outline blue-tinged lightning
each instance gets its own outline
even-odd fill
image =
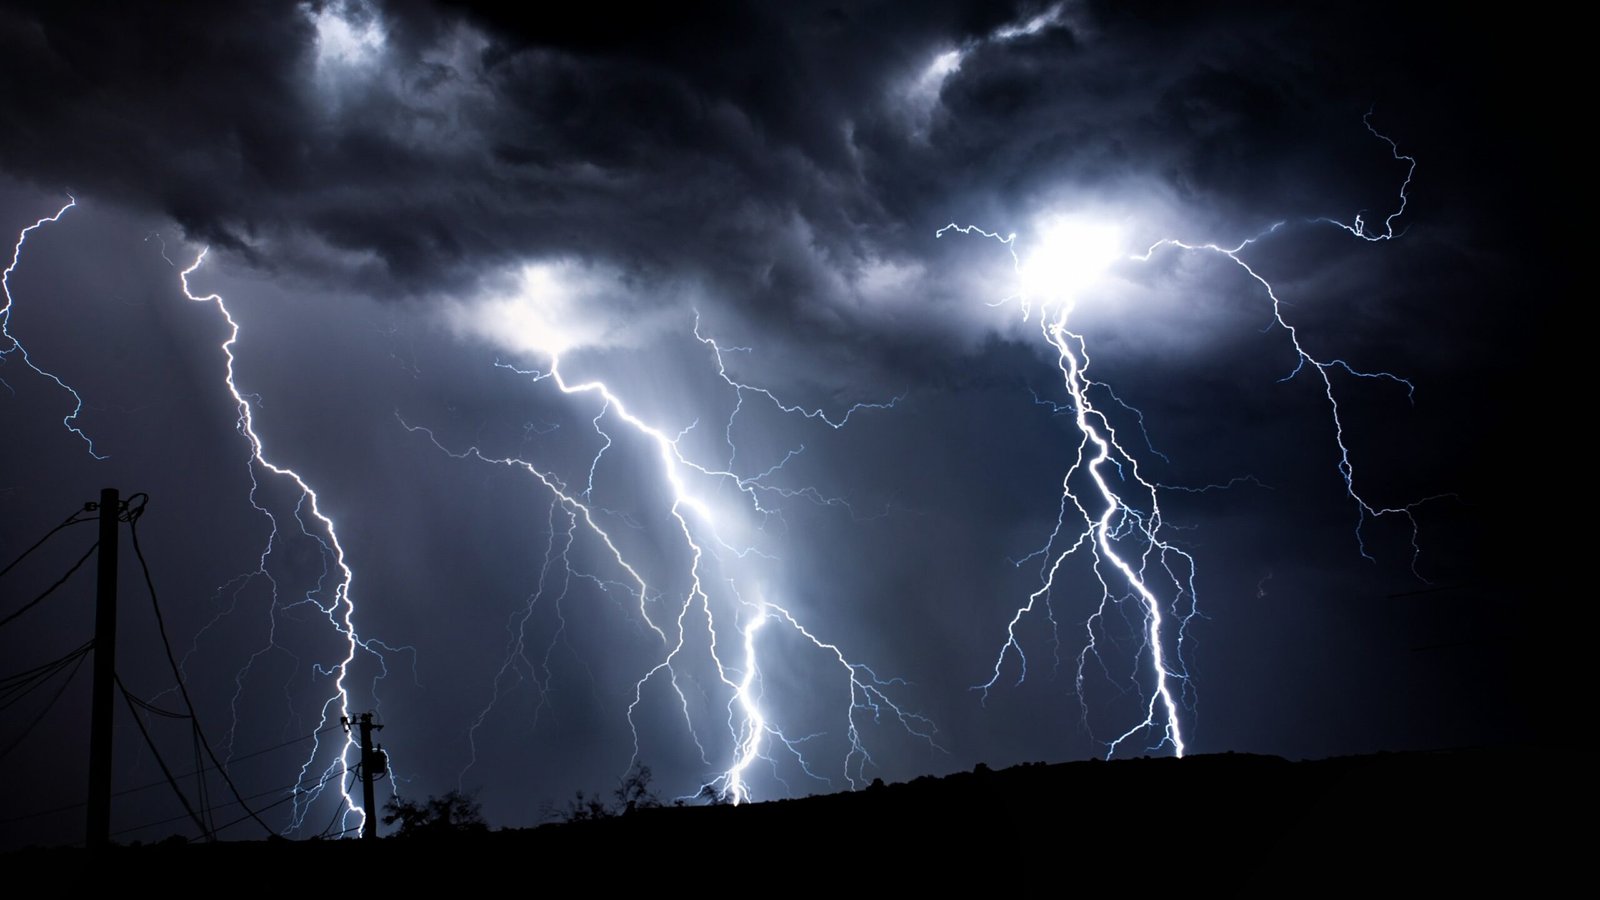
[[[1370,242],[1390,241],[1399,235],[1395,231],[1395,220],[1404,214],[1409,200],[1408,191],[1418,163],[1414,157],[1401,153],[1395,141],[1378,131],[1371,123],[1372,110],[1362,118],[1368,132],[1389,145],[1393,159],[1408,163],[1408,171],[1399,189],[1399,202],[1395,210],[1384,219],[1384,226],[1382,232],[1370,230],[1363,214],[1358,212],[1350,223],[1327,217],[1320,217],[1316,221],[1334,225],[1341,228],[1354,236]]]
[[[751,767],[762,761],[773,768],[774,779],[783,784],[774,754],[786,754],[808,776],[828,783],[804,752],[803,744],[817,735],[789,735],[766,700],[761,651],[772,627],[782,626],[836,665],[846,750],[842,763],[844,782],[854,788],[872,761],[862,730],[868,721],[891,719],[934,746],[934,724],[889,695],[903,680],[882,677],[803,625],[794,612],[765,595],[746,597],[724,564],[727,560],[769,560],[772,556],[756,546],[738,545],[722,536],[731,514],[718,509],[706,487],[733,488],[754,514],[772,515],[772,498],[800,498],[824,506],[845,506],[844,501],[808,488],[781,487],[768,481],[800,450],[791,450],[780,462],[753,476],[734,472],[732,425],[747,395],[767,398],[778,410],[841,429],[860,410],[888,408],[899,400],[855,404],[839,415],[789,404],[768,389],[737,380],[727,370],[721,345],[700,332],[697,321],[694,336],[711,351],[719,375],[737,397],[726,427],[730,462],[712,464],[690,458],[681,440],[695,424],[674,433],[644,420],[602,380],[568,381],[554,353],[546,370],[519,369],[503,362],[495,365],[553,386],[564,395],[594,398],[592,424],[600,443],[579,486],[524,458],[489,455],[475,446],[451,450],[429,428],[399,420],[408,431],[425,435],[445,454],[520,469],[536,479],[553,497],[551,525],[536,591],[512,616],[506,661],[497,674],[489,703],[472,723],[475,732],[501,695],[501,683],[510,673],[525,673],[541,692],[549,677],[547,661],[536,664],[527,656],[525,629],[534,603],[549,595],[558,613],[574,577],[589,579],[605,590],[622,587],[636,600],[639,617],[660,643],[663,655],[639,675],[625,714],[635,742],[630,767],[640,758],[640,734],[636,719],[648,685],[660,679],[675,694],[688,734],[704,763],[718,773],[700,785],[698,796],[715,795],[735,804],[752,800]],[[595,504],[597,473],[619,427],[646,441],[670,496],[665,511],[674,522],[686,560],[680,573],[687,589],[676,601],[657,590],[625,553],[611,531],[611,520],[630,521]],[[725,707],[732,761],[717,771],[696,722],[680,669],[690,654],[700,645],[726,694]],[[607,581],[576,569],[570,554],[579,529],[594,538],[620,579]],[[552,566],[558,558],[563,572],[553,576]]]
[[[1338,371],[1357,378],[1389,381],[1404,387],[1408,399],[1414,399],[1415,385],[1404,377],[1385,371],[1369,372],[1357,369],[1342,359],[1319,359],[1303,348],[1298,329],[1283,318],[1283,305],[1273,286],[1239,255],[1248,247],[1279,229],[1283,223],[1277,223],[1262,234],[1246,239],[1231,248],[1212,243],[1189,243],[1175,239],[1165,239],[1156,243],[1145,253],[1134,258],[1146,262],[1161,248],[1170,247],[1193,252],[1207,252],[1225,256],[1261,286],[1271,305],[1272,322],[1287,333],[1297,358],[1294,368],[1279,380],[1288,381],[1310,368],[1319,378],[1330,413],[1338,459],[1337,469],[1357,512],[1356,534],[1358,550],[1364,558],[1373,559],[1366,545],[1362,529],[1368,520],[1389,516],[1401,516],[1410,523],[1413,573],[1421,577],[1415,566],[1421,554],[1419,528],[1414,514],[1417,507],[1449,495],[1429,496],[1401,506],[1387,507],[1371,503],[1357,490],[1355,467],[1345,437],[1345,430],[1332,376]],[[1368,239],[1375,239],[1362,233],[1359,215],[1354,226],[1340,226]]]
[[[464,789],[465,774],[478,762],[477,733],[508,689],[507,682],[532,682],[539,700],[533,711],[530,727],[537,728],[540,716],[548,703],[547,687],[552,681],[551,656],[565,634],[566,620],[562,605],[571,592],[574,578],[593,581],[603,592],[616,586],[628,590],[628,585],[618,582],[606,582],[595,576],[575,570],[570,555],[578,530],[578,512],[558,495],[552,498],[548,518],[548,538],[535,589],[511,614],[507,623],[508,640],[505,656],[492,681],[490,699],[474,718],[468,731],[469,759],[458,776],[458,789]],[[547,597],[559,623],[536,663],[529,655],[530,627],[540,601]]]
[[[298,472],[270,460],[256,426],[253,396],[242,392],[237,383],[235,349],[241,329],[219,293],[196,295],[188,279],[203,263],[208,251],[202,250],[191,265],[180,272],[181,289],[188,301],[213,304],[227,325],[227,338],[219,345],[225,359],[224,381],[237,411],[236,428],[249,446],[250,503],[268,522],[270,532],[257,560],[257,570],[235,578],[234,598],[249,580],[263,577],[271,587],[270,626],[265,645],[250,655],[235,679],[234,707],[236,728],[239,697],[252,666],[265,654],[279,650],[299,659],[277,641],[278,614],[288,609],[304,605],[315,606],[341,638],[343,655],[329,665],[315,664],[317,675],[332,678],[331,694],[321,703],[317,735],[334,723],[352,716],[349,682],[351,666],[362,652],[372,655],[381,668],[374,684],[388,673],[383,651],[396,649],[360,635],[355,626],[355,602],[351,591],[354,575],[332,519],[322,509],[318,494]],[[269,561],[280,540],[279,518],[260,497],[259,471],[292,485],[297,498],[290,513],[301,531],[322,546],[324,571],[302,599],[280,605],[279,584],[269,570]],[[289,832],[301,827],[310,808],[331,781],[339,786],[342,826],[354,817],[358,829],[365,815],[350,791],[351,755],[360,756],[353,736],[347,732],[337,753],[326,764],[320,777],[310,774],[322,752],[320,737],[314,737],[312,750],[301,767],[297,785],[314,784],[309,790],[296,786]],[[326,595],[326,580],[331,573],[334,582],[331,596]]]
[[[48,224],[56,222],[69,210],[76,206],[76,199],[68,194],[68,202],[52,215],[42,217],[33,224],[22,229],[14,246],[12,259],[0,277],[0,289],[4,292],[3,304],[0,308],[0,339],[4,342],[0,349],[0,362],[6,361],[15,352],[29,369],[54,383],[73,397],[73,410],[62,419],[63,426],[85,443],[91,456],[97,459],[106,459],[104,455],[97,452],[93,441],[76,423],[84,407],[83,397],[60,377],[36,364],[23,344],[9,329],[14,303],[9,279],[19,264],[24,245],[30,233]],[[1,376],[0,384],[13,394],[16,390]]]
[[[750,348],[740,347],[721,348],[715,340],[702,334],[699,329],[699,321],[697,315],[694,332],[696,339],[712,350],[720,379],[735,389],[737,399],[733,413],[729,417],[728,428],[731,432],[734,419],[742,408],[745,395],[751,393],[764,397],[781,411],[821,422],[836,430],[843,428],[854,414],[863,410],[881,410],[892,409],[905,398],[903,393],[883,402],[857,402],[836,418],[830,416],[821,408],[809,409],[798,405],[786,403],[769,389],[737,381],[728,372],[723,354],[725,350],[748,352]],[[729,441],[732,450],[732,440],[730,436]]]
[[[1168,540],[1159,498],[1164,490],[1207,491],[1249,482],[1266,488],[1251,475],[1197,488],[1175,487],[1148,480],[1095,399],[1100,393],[1133,412],[1149,452],[1165,460],[1150,442],[1142,413],[1122,402],[1110,386],[1089,376],[1091,361],[1084,337],[1068,325],[1077,302],[1111,265],[1124,258],[1146,262],[1165,248],[1224,255],[1260,285],[1271,305],[1271,323],[1285,331],[1298,359],[1285,381],[1309,369],[1320,378],[1330,414],[1340,476],[1357,512],[1356,537],[1360,554],[1371,559],[1361,529],[1369,519],[1397,515],[1410,521],[1413,572],[1420,552],[1415,508],[1437,496],[1394,507],[1369,502],[1359,490],[1334,383],[1335,374],[1393,382],[1412,397],[1416,386],[1398,374],[1360,371],[1342,359],[1321,359],[1304,348],[1298,329],[1286,320],[1276,289],[1241,256],[1246,250],[1283,227],[1282,221],[1232,246],[1164,238],[1136,256],[1125,252],[1118,230],[1090,221],[1063,219],[1051,225],[1028,255],[1019,254],[1016,237],[952,222],[936,231],[936,238],[950,232],[995,239],[1008,249],[1020,290],[990,305],[1017,300],[1027,321],[1037,303],[1042,337],[1053,348],[1069,402],[1064,404],[1033,397],[1055,415],[1071,415],[1079,437],[1074,457],[1062,479],[1056,525],[1043,546],[1014,564],[1041,559],[1040,585],[1012,614],[989,678],[975,688],[987,698],[1015,654],[1018,684],[1027,677],[1028,662],[1017,631],[1026,618],[1042,610],[1059,645],[1059,625],[1051,602],[1067,558],[1086,551],[1099,586],[1099,601],[1085,621],[1085,642],[1077,656],[1076,689],[1085,728],[1091,731],[1085,681],[1091,664],[1139,696],[1142,715],[1103,744],[1108,759],[1127,741],[1143,733],[1148,750],[1167,748],[1181,758],[1187,748],[1179,706],[1192,708],[1192,686],[1184,652],[1189,624],[1197,614],[1195,558]],[[1404,212],[1417,161],[1371,125],[1370,114],[1363,120],[1370,133],[1388,144],[1395,160],[1409,163],[1396,210],[1384,218],[1381,232],[1359,214],[1349,223],[1326,217],[1311,221],[1332,224],[1365,241],[1387,241],[1397,236],[1396,221]],[[1119,613],[1141,636],[1130,673],[1115,674],[1102,651],[1109,615]]]

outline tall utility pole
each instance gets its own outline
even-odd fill
[[[362,783],[364,820],[362,832],[362,839],[377,839],[377,812],[375,800],[374,777],[386,770],[387,760],[380,747],[374,747],[372,740],[372,731],[382,729],[383,725],[374,725],[372,713],[367,711],[353,720],[346,718],[342,720],[347,730],[352,723],[358,727],[361,749],[360,775]]]
[[[117,488],[106,488],[101,491],[99,505],[98,584],[96,604],[90,735],[89,784],[85,844],[91,851],[109,846],[112,749],[112,726],[117,616],[118,524],[122,506]]]

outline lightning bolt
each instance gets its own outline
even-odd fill
[[[322,510],[320,496],[297,471],[271,461],[256,425],[252,396],[241,391],[237,383],[235,349],[241,328],[219,293],[197,295],[191,287],[190,276],[202,266],[208,251],[204,249],[179,276],[183,294],[189,301],[213,305],[227,325],[227,338],[219,345],[225,359],[225,384],[237,411],[236,428],[249,446],[250,505],[268,522],[269,534],[257,561],[256,571],[235,578],[235,600],[247,581],[260,576],[271,585],[270,626],[266,643],[252,654],[235,678],[233,731],[237,726],[239,697],[252,666],[265,654],[278,649],[297,658],[277,641],[278,613],[304,605],[314,606],[342,639],[343,655],[329,666],[315,665],[316,674],[332,677],[332,693],[321,702],[317,736],[336,722],[353,716],[349,686],[350,667],[361,653],[371,654],[381,667],[373,686],[389,673],[383,650],[401,650],[360,636],[355,628],[354,575],[332,519]],[[270,560],[280,540],[280,518],[260,496],[262,485],[257,471],[289,484],[297,497],[290,513],[302,533],[322,547],[324,572],[301,600],[281,605],[278,582],[268,569]],[[320,736],[313,737],[313,747],[299,771],[289,832],[301,827],[308,811],[330,781],[338,785],[343,826],[354,816],[359,830],[365,815],[350,791],[351,753],[360,756],[353,737],[349,732],[318,778],[309,775],[322,752]],[[322,599],[331,561],[334,584],[331,597]]]
[[[1357,490],[1355,468],[1345,437],[1345,430],[1333,381],[1333,373],[1340,372],[1358,378],[1390,381],[1404,387],[1408,400],[1414,400],[1415,386],[1410,380],[1387,371],[1369,372],[1357,369],[1343,359],[1320,360],[1304,348],[1297,328],[1284,319],[1281,301],[1272,285],[1239,255],[1253,244],[1282,227],[1281,221],[1262,234],[1246,239],[1231,248],[1212,243],[1194,244],[1175,239],[1165,239],[1156,243],[1144,254],[1133,258],[1148,262],[1160,248],[1171,247],[1192,252],[1205,252],[1221,255],[1235,264],[1261,286],[1271,304],[1272,323],[1286,332],[1297,357],[1296,366],[1279,380],[1286,383],[1308,369],[1316,373],[1329,408],[1334,440],[1339,456],[1337,467],[1348,495],[1357,509],[1356,537],[1359,553],[1368,560],[1373,560],[1363,536],[1363,527],[1368,520],[1389,516],[1401,516],[1410,523],[1413,573],[1422,578],[1415,565],[1421,554],[1419,528],[1414,513],[1418,506],[1453,495],[1445,494],[1429,496],[1398,507],[1384,507],[1370,502]],[[1341,226],[1361,236],[1361,220],[1358,215],[1353,226]],[[1368,240],[1388,238],[1365,235]]]
[[[824,506],[848,506],[811,488],[786,488],[768,482],[799,450],[755,476],[734,472],[733,423],[749,397],[769,402],[781,412],[841,429],[859,411],[892,407],[901,398],[881,403],[857,403],[838,416],[784,402],[769,389],[735,379],[724,362],[725,349],[699,330],[697,318],[694,337],[711,352],[720,378],[735,392],[735,402],[725,427],[730,462],[715,464],[694,460],[681,443],[694,424],[674,434],[641,418],[604,380],[568,380],[554,354],[546,370],[527,370],[501,362],[496,365],[539,383],[550,383],[563,395],[594,400],[593,428],[601,444],[591,458],[581,490],[528,459],[487,454],[475,446],[453,451],[429,428],[398,419],[405,430],[425,436],[446,455],[519,469],[535,479],[552,496],[551,525],[536,593],[513,614],[506,660],[495,677],[491,699],[472,725],[475,731],[501,696],[501,683],[511,672],[525,673],[542,691],[549,678],[548,653],[539,665],[526,656],[526,626],[535,602],[551,594],[558,614],[574,577],[589,579],[604,590],[624,587],[635,600],[639,617],[662,647],[662,656],[637,679],[625,714],[634,740],[630,767],[639,759],[641,738],[636,718],[650,683],[661,680],[675,695],[689,736],[707,766],[711,755],[697,727],[681,666],[701,646],[724,691],[731,763],[702,785],[698,796],[714,794],[736,804],[752,799],[751,767],[765,761],[779,783],[777,753],[791,759],[806,776],[831,784],[810,761],[803,745],[817,735],[789,735],[766,701],[761,648],[771,629],[782,628],[822,655],[837,672],[846,750],[842,764],[844,781],[854,789],[873,760],[862,732],[868,723],[891,719],[935,747],[933,722],[897,703],[890,693],[906,682],[882,677],[806,627],[793,611],[766,596],[743,597],[725,562],[771,557],[756,546],[737,546],[721,534],[728,516],[716,509],[702,485],[732,488],[755,515],[777,515],[772,499],[800,498]],[[665,511],[674,524],[687,563],[681,573],[688,588],[676,604],[653,587],[607,527],[618,514],[595,505],[596,479],[603,459],[616,443],[612,433],[625,428],[652,452],[661,481],[671,495]],[[609,582],[577,570],[570,554],[579,529],[593,538],[621,579]],[[558,559],[562,574],[551,576]]]
[[[1095,399],[1100,393],[1134,413],[1144,434],[1144,416],[1090,374],[1091,359],[1084,337],[1070,329],[1071,316],[1090,279],[1121,256],[1094,245],[1097,235],[1071,234],[1065,246],[1039,248],[1038,254],[1063,254],[1069,266],[1057,262],[1043,266],[1018,254],[1016,234],[1002,235],[975,226],[950,223],[936,232],[979,236],[1005,244],[1022,290],[991,305],[1018,300],[1026,321],[1037,299],[1041,335],[1053,350],[1070,403],[1057,404],[1034,395],[1035,402],[1049,407],[1053,415],[1071,415],[1079,437],[1074,457],[1063,477],[1056,524],[1042,548],[1014,563],[1040,559],[1040,585],[1012,614],[989,678],[975,688],[986,698],[1002,678],[1010,656],[1016,655],[1017,684],[1027,679],[1028,661],[1017,632],[1024,620],[1042,609],[1059,644],[1058,622],[1051,604],[1061,570],[1071,556],[1085,551],[1100,588],[1099,602],[1085,621],[1084,645],[1077,656],[1075,687],[1085,728],[1091,735],[1086,680],[1091,664],[1140,698],[1143,715],[1103,745],[1107,759],[1136,734],[1154,735],[1150,750],[1169,748],[1179,758],[1187,751],[1179,707],[1192,708],[1192,687],[1184,652],[1188,625],[1197,614],[1195,558],[1169,540],[1159,501],[1163,490],[1207,491],[1249,481],[1265,488],[1250,475],[1202,488],[1175,488],[1148,480]],[[1224,256],[1258,284],[1271,304],[1272,324],[1285,331],[1298,359],[1282,382],[1309,370],[1320,379],[1330,414],[1340,476],[1357,512],[1356,535],[1359,554],[1371,560],[1361,529],[1369,519],[1398,515],[1410,521],[1413,573],[1421,551],[1414,509],[1444,494],[1392,508],[1372,503],[1359,491],[1334,383],[1335,374],[1392,382],[1414,396],[1414,383],[1394,373],[1360,371],[1342,359],[1321,359],[1304,348],[1298,329],[1286,319],[1276,290],[1241,254],[1285,225],[1281,221],[1233,246],[1162,239],[1141,255],[1124,257],[1146,263],[1165,248]],[[1409,163],[1396,210],[1383,219],[1382,231],[1374,230],[1361,214],[1348,223],[1327,217],[1311,221],[1334,225],[1367,242],[1396,238],[1395,221],[1404,213],[1417,161],[1371,125],[1370,112],[1362,119],[1369,132],[1389,145],[1394,159]],[[1114,613],[1134,627],[1142,640],[1133,653],[1134,671],[1121,676],[1114,674],[1101,651],[1110,634],[1105,625]],[[1039,269],[1065,282],[1058,288],[1041,282]],[[1149,452],[1164,459],[1145,433]]]
[[[108,457],[97,452],[91,438],[75,424],[83,409],[84,401],[80,394],[60,377],[36,364],[23,344],[10,330],[10,321],[14,305],[9,279],[19,264],[24,245],[30,234],[48,224],[57,222],[68,210],[76,207],[76,199],[68,194],[69,201],[52,215],[43,217],[21,230],[15,244],[11,261],[0,277],[0,289],[4,296],[4,305],[0,307],[0,337],[5,343],[4,349],[0,349],[0,361],[5,361],[15,352],[29,369],[52,382],[72,396],[74,404],[72,411],[63,418],[62,422],[65,428],[84,442],[93,458],[102,460]],[[1,377],[0,384],[14,395],[16,391]]]
[[[1414,157],[1401,153],[1395,141],[1378,131],[1371,123],[1372,109],[1363,116],[1363,123],[1371,135],[1386,143],[1390,148],[1393,159],[1408,163],[1408,171],[1399,189],[1399,202],[1395,210],[1384,219],[1384,226],[1381,232],[1370,231],[1364,218],[1364,213],[1358,213],[1349,224],[1329,217],[1321,217],[1315,221],[1337,226],[1354,236],[1370,242],[1380,242],[1392,240],[1399,235],[1395,231],[1394,221],[1404,214],[1409,200],[1408,191],[1418,163]]]

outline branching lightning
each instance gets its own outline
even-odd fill
[[[1100,589],[1099,601],[1085,621],[1085,639],[1076,661],[1076,689],[1085,728],[1091,732],[1084,680],[1091,665],[1141,698],[1142,717],[1104,744],[1107,759],[1138,734],[1152,735],[1151,750],[1167,747],[1180,758],[1187,750],[1179,706],[1192,708],[1192,687],[1184,652],[1188,625],[1197,614],[1195,559],[1165,536],[1170,527],[1163,519],[1159,498],[1165,490],[1207,491],[1249,481],[1265,488],[1250,475],[1199,488],[1176,488],[1148,480],[1094,397],[1100,393],[1134,414],[1143,433],[1144,415],[1121,401],[1108,385],[1089,376],[1091,361],[1084,337],[1069,328],[1072,311],[1089,286],[1120,257],[1145,262],[1165,248],[1223,255],[1260,285],[1271,305],[1272,323],[1286,332],[1298,360],[1283,382],[1309,369],[1321,380],[1331,419],[1340,477],[1357,511],[1357,547],[1370,560],[1361,527],[1369,519],[1398,515],[1410,521],[1413,572],[1420,549],[1414,509],[1437,496],[1392,508],[1369,502],[1359,491],[1334,384],[1334,374],[1393,382],[1413,396],[1415,385],[1395,373],[1360,371],[1342,359],[1320,359],[1304,348],[1298,330],[1285,319],[1277,291],[1240,254],[1284,226],[1282,221],[1232,247],[1164,238],[1140,255],[1126,256],[1113,230],[1079,223],[1053,229],[1028,256],[1019,255],[1015,236],[952,223],[936,231],[936,238],[949,232],[986,237],[1007,246],[1021,290],[995,304],[1018,300],[1026,321],[1037,301],[1041,334],[1054,351],[1070,403],[1058,404],[1033,395],[1036,403],[1049,406],[1053,415],[1072,415],[1079,438],[1074,457],[1063,478],[1056,525],[1043,546],[1015,563],[1040,559],[1040,585],[1012,615],[989,678],[975,688],[986,698],[1002,678],[1010,657],[1015,654],[1018,684],[1028,676],[1028,661],[1017,632],[1022,622],[1041,608],[1054,634],[1060,629],[1051,603],[1063,565],[1078,551],[1087,551]],[[1409,163],[1396,209],[1376,232],[1360,214],[1349,224],[1328,217],[1313,221],[1332,224],[1365,241],[1385,241],[1396,237],[1395,222],[1404,213],[1416,161],[1370,124],[1370,112],[1364,121],[1369,131],[1390,146],[1394,159]],[[1133,653],[1134,671],[1118,677],[1102,653],[1108,617],[1115,612],[1136,626],[1143,639]],[[1150,453],[1163,457],[1144,434]],[[1129,606],[1138,611],[1136,619],[1128,619]]]
[[[236,598],[244,583],[260,576],[271,588],[270,625],[265,645],[251,654],[235,678],[233,702],[236,729],[240,694],[252,666],[263,656],[277,649],[299,659],[277,641],[278,614],[294,607],[309,605],[316,607],[343,641],[343,656],[330,665],[315,664],[316,674],[332,678],[332,693],[321,703],[317,734],[353,714],[349,687],[350,669],[360,653],[372,654],[381,668],[376,682],[388,673],[383,651],[396,649],[359,635],[354,624],[355,604],[351,591],[354,575],[332,519],[322,509],[318,494],[297,471],[270,461],[256,426],[252,396],[241,391],[237,384],[235,348],[241,328],[219,294],[196,295],[188,279],[204,262],[207,251],[202,250],[190,266],[179,273],[183,293],[189,301],[213,304],[227,324],[228,333],[220,348],[226,360],[225,384],[237,410],[236,428],[249,445],[250,504],[268,521],[269,534],[257,560],[257,569],[234,580]],[[269,570],[269,562],[280,540],[279,518],[260,497],[261,485],[257,470],[291,484],[297,496],[291,514],[301,532],[322,546],[324,572],[299,601],[280,603],[279,584]],[[353,815],[358,828],[365,816],[350,792],[351,755],[360,756],[353,737],[347,732],[339,749],[318,777],[309,774],[322,752],[320,737],[314,737],[312,750],[301,767],[297,784],[313,784],[308,790],[296,787],[290,831],[300,828],[309,809],[330,782],[338,784],[345,826]],[[331,595],[324,600],[329,561],[332,565],[334,583]]]
[[[827,783],[801,746],[816,735],[789,735],[766,701],[761,652],[773,626],[785,628],[836,665],[847,751],[842,762],[844,782],[855,788],[872,759],[862,732],[865,724],[890,718],[934,747],[935,726],[889,696],[904,681],[882,678],[867,666],[851,661],[841,648],[810,631],[790,609],[766,596],[745,597],[727,566],[729,561],[772,558],[758,547],[736,544],[722,535],[731,514],[718,509],[705,487],[732,488],[752,512],[762,516],[777,514],[773,499],[801,498],[824,506],[848,506],[809,487],[796,489],[773,484],[770,479],[801,450],[791,450],[780,462],[751,477],[734,472],[733,423],[748,397],[764,398],[781,411],[841,429],[857,411],[892,407],[898,400],[856,404],[837,416],[783,402],[773,391],[734,379],[725,365],[724,348],[700,332],[697,322],[694,335],[712,353],[720,378],[735,391],[736,400],[725,429],[730,454],[727,464],[709,464],[690,458],[681,442],[694,423],[674,434],[641,418],[602,380],[569,381],[562,373],[560,356],[553,355],[546,371],[521,369],[499,362],[497,366],[552,385],[563,395],[594,398],[592,422],[600,444],[590,459],[581,489],[525,458],[488,455],[475,446],[452,451],[430,429],[400,420],[405,429],[428,437],[443,453],[523,470],[552,494],[550,533],[535,593],[512,615],[506,661],[496,675],[491,698],[472,726],[474,733],[501,696],[501,683],[511,672],[524,673],[542,692],[549,678],[549,646],[538,664],[528,658],[525,629],[534,604],[548,596],[559,611],[575,577],[592,581],[604,591],[624,587],[636,604],[639,618],[660,643],[663,655],[636,680],[626,715],[634,740],[632,764],[640,757],[640,734],[636,718],[651,682],[662,681],[675,695],[689,736],[707,767],[712,756],[696,722],[680,667],[702,645],[723,689],[732,762],[700,786],[700,795],[714,794],[736,804],[752,799],[751,768],[762,761],[773,767],[773,778],[783,784],[774,754],[784,753],[808,776]],[[596,504],[596,479],[621,427],[650,448],[671,501],[665,511],[675,523],[685,560],[681,574],[687,589],[676,601],[655,588],[610,529],[614,518],[629,526],[629,520]],[[621,580],[607,580],[579,571],[570,555],[580,530],[594,539]]]
[[[1363,214],[1358,213],[1349,224],[1326,216],[1315,221],[1334,225],[1361,239],[1371,242],[1389,241],[1399,236],[1395,231],[1395,220],[1404,215],[1409,199],[1407,193],[1418,163],[1414,157],[1401,153],[1395,141],[1375,129],[1371,122],[1371,109],[1362,119],[1369,133],[1389,145],[1393,159],[1408,163],[1408,171],[1398,191],[1399,202],[1395,210],[1385,218],[1383,231],[1377,232],[1369,230]]]
[[[17,354],[29,369],[52,382],[73,397],[73,410],[61,420],[67,430],[84,442],[90,455],[96,459],[107,458],[96,451],[93,441],[76,423],[84,407],[83,397],[59,376],[42,368],[33,360],[25,346],[10,330],[10,322],[14,304],[10,283],[10,277],[19,264],[23,248],[29,234],[47,224],[56,222],[70,209],[76,207],[76,198],[69,196],[69,201],[52,215],[41,218],[32,225],[22,229],[14,246],[12,259],[0,277],[0,288],[4,295],[4,304],[0,308],[0,339],[5,343],[0,352],[0,362],[7,361],[13,353]],[[15,391],[4,378],[0,376],[0,384],[14,395]]]
[[[1369,372],[1356,369],[1343,359],[1322,360],[1309,353],[1302,344],[1298,329],[1284,319],[1281,301],[1272,285],[1249,265],[1239,254],[1255,243],[1278,229],[1284,223],[1278,223],[1262,234],[1249,238],[1230,248],[1211,243],[1193,244],[1175,239],[1167,239],[1157,242],[1144,254],[1133,258],[1147,262],[1160,248],[1171,247],[1193,252],[1207,252],[1222,255],[1237,265],[1262,287],[1271,304],[1273,323],[1287,333],[1297,358],[1295,367],[1279,381],[1289,381],[1308,368],[1315,372],[1320,380],[1329,409],[1339,458],[1337,467],[1349,496],[1357,510],[1356,536],[1359,553],[1366,559],[1373,559],[1363,538],[1363,526],[1368,520],[1389,516],[1401,516],[1410,523],[1413,572],[1417,574],[1415,564],[1420,555],[1419,532],[1414,513],[1417,507],[1448,495],[1431,496],[1397,507],[1384,507],[1370,502],[1357,490],[1354,464],[1345,438],[1344,427],[1333,382],[1333,373],[1340,371],[1355,378],[1385,380],[1404,386],[1408,399],[1414,398],[1415,386],[1410,380],[1387,371]],[[1361,234],[1360,216],[1354,226],[1340,226],[1370,240],[1383,239]]]

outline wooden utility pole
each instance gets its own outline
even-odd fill
[[[90,734],[89,782],[85,844],[92,851],[109,846],[113,708],[117,620],[118,529],[122,505],[117,488],[106,488],[101,491],[99,504],[98,583],[96,603]]]
[[[343,722],[347,730],[353,723],[359,728],[362,792],[364,817],[362,839],[376,839],[378,818],[375,800],[374,778],[386,770],[386,759],[380,747],[375,747],[372,741],[372,731],[383,729],[383,725],[374,725],[372,713],[367,711],[354,719],[344,718]]]

